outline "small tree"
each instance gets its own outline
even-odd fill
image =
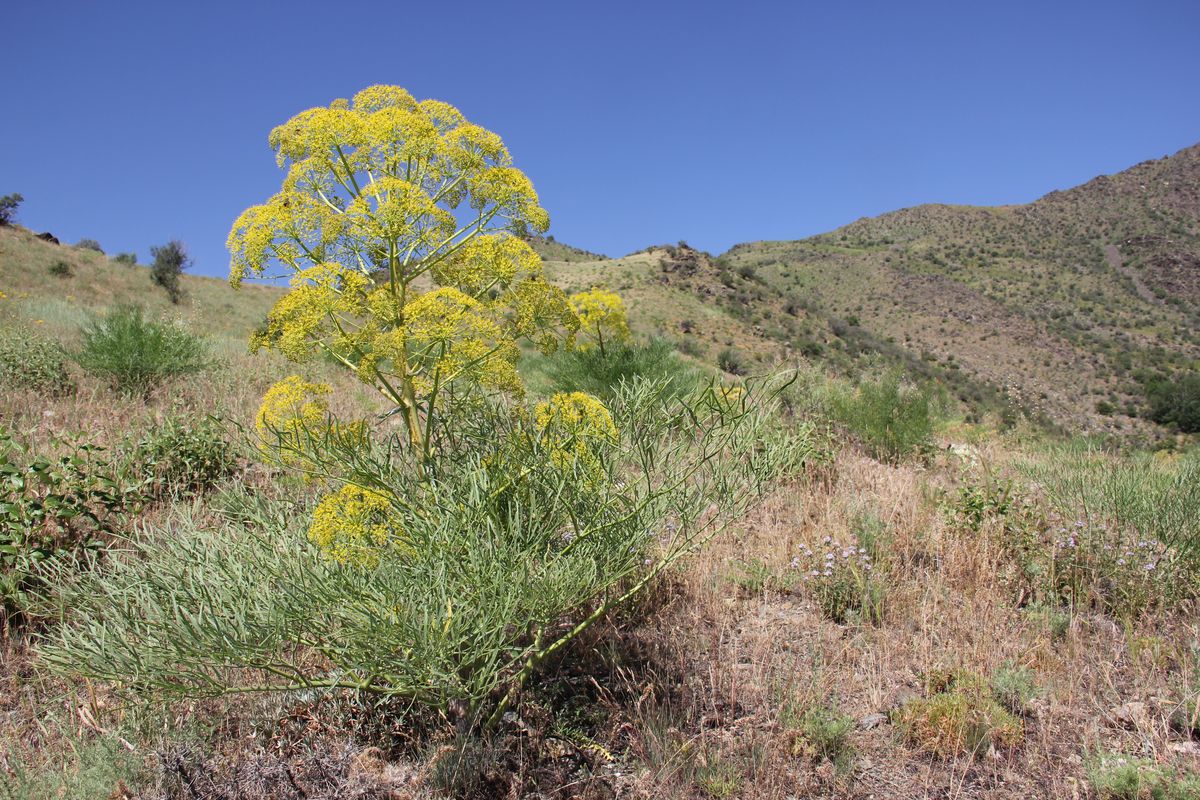
[[[164,245],[151,247],[151,254],[153,258],[151,269],[152,281],[166,291],[173,304],[178,304],[182,297],[182,290],[180,286],[180,277],[183,271],[190,265],[191,261],[182,242],[174,239]]]
[[[10,225],[15,218],[17,209],[24,198],[20,193],[13,193],[0,198],[0,227]]]

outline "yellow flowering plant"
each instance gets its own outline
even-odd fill
[[[76,609],[43,651],[49,661],[83,674],[166,693],[201,694],[300,689],[350,689],[427,704],[463,724],[496,724],[531,675],[594,624],[735,519],[768,482],[794,470],[814,455],[810,429],[781,427],[774,411],[778,387],[761,386],[734,402],[706,386],[689,390],[668,380],[620,380],[602,402],[588,393],[562,392],[527,404],[517,363],[521,338],[549,351],[580,336],[591,354],[630,337],[625,307],[617,295],[594,289],[569,298],[544,280],[539,259],[522,237],[549,224],[528,180],[513,167],[500,139],[441,102],[415,100],[398,87],[372,87],[347,100],[302,113],[272,132],[270,140],[287,172],[280,194],[240,215],[230,235],[233,283],[282,267],[292,283],[252,342],[298,362],[331,359],[377,391],[385,406],[374,424],[337,421],[332,388],[290,375],[267,392],[254,426],[272,461],[300,471],[324,488],[310,515],[296,515],[294,496],[229,498],[216,532],[182,520],[172,534],[130,544],[133,556],[88,575],[56,574],[60,601]]]
[[[269,142],[286,174],[278,194],[240,214],[229,235],[232,283],[280,271],[290,277],[291,291],[277,302],[252,342],[301,363],[322,355],[343,365],[381,393],[406,428],[409,447],[429,460],[439,432],[439,414],[448,396],[475,393],[521,395],[524,389],[516,368],[519,338],[532,339],[546,352],[580,328],[580,318],[562,291],[545,280],[540,259],[523,237],[545,231],[550,223],[528,178],[515,167],[499,136],[469,121],[453,106],[434,100],[417,101],[400,86],[372,86],[347,99],[303,112],[271,131]]]
[[[587,347],[593,344],[604,354],[607,344],[628,342],[630,338],[627,313],[624,303],[620,296],[613,292],[598,288],[576,293],[570,297],[570,302],[579,319],[581,336],[585,339],[583,346]]]

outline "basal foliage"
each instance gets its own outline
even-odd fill
[[[65,566],[53,577],[72,622],[56,630],[42,652],[51,663],[145,692],[218,695],[241,691],[343,688],[411,700],[465,723],[497,719],[524,683],[589,626],[632,598],[665,570],[738,517],[768,484],[816,457],[811,428],[780,428],[763,393],[754,390],[731,402],[718,392],[700,391],[679,401],[664,395],[661,386],[643,383],[623,390],[607,411],[567,395],[551,401],[531,419],[492,408],[476,424],[494,436],[492,445],[465,450],[421,479],[399,454],[404,433],[370,441],[322,432],[312,455],[354,481],[319,501],[312,522],[287,513],[291,503],[235,492],[219,502],[227,521],[213,530],[179,518],[165,536],[144,532],[131,539],[128,552],[103,572],[81,575]]]

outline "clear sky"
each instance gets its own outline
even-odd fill
[[[133,250],[145,261],[150,245],[180,237],[195,255],[197,272],[222,276],[227,269],[224,237],[238,212],[275,192],[282,177],[265,142],[268,131],[294,114],[380,82],[457,105],[468,118],[499,133],[539,191],[557,239],[613,255],[680,238],[717,253],[742,240],[802,238],[871,215],[926,202],[998,204],[1023,202],[1200,142],[1200,2],[1193,0],[942,2],[524,2],[520,3],[430,2],[66,2],[13,0],[0,15],[0,51],[5,65],[0,123],[0,196],[16,190],[26,197],[18,221],[68,242],[94,237],[110,252]]]

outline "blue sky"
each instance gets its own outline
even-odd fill
[[[1023,202],[1200,142],[1200,2],[1185,2],[702,2],[346,3],[158,2],[22,2],[5,9],[0,38],[6,69],[0,141],[0,194],[24,193],[19,222],[70,242],[95,237],[110,252],[133,250],[146,260],[150,245],[180,237],[195,255],[197,273],[225,275],[224,239],[237,213],[275,192],[282,177],[265,142],[269,130],[295,113],[380,82],[402,85],[416,96],[443,99],[504,138],[518,165],[534,180],[559,240],[614,255],[679,238],[717,253],[742,240],[801,238],[867,216],[926,202],[997,204]]]

